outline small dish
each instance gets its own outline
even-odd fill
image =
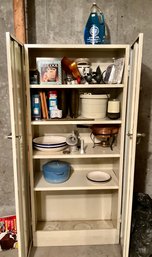
[[[101,171],[92,171],[86,174],[88,175],[86,175],[87,179],[88,179],[95,182],[106,182],[110,180],[111,178],[111,177],[108,173]]]

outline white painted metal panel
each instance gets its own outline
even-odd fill
[[[140,78],[141,70],[142,54],[143,38],[143,34],[139,34],[139,36],[131,47],[130,67],[129,84],[128,93],[127,108],[126,121],[125,144],[124,166],[123,183],[123,195],[122,218],[121,234],[122,254],[123,257],[128,257],[129,253],[130,231],[131,225],[132,203],[133,194],[134,176],[135,157],[136,147],[137,128],[138,114],[139,93],[140,91]]]
[[[14,174],[15,186],[16,206],[18,227],[19,245],[19,257],[27,257],[30,241],[32,242],[30,225],[31,221],[29,210],[30,206],[29,199],[29,177],[27,163],[27,156],[28,152],[26,138],[26,128],[25,119],[26,113],[25,90],[23,80],[22,61],[21,57],[23,54],[21,45],[14,38],[7,34],[8,71],[9,75],[9,85],[12,128],[13,144]],[[138,107],[140,79],[141,61],[141,53],[143,36],[141,33],[131,48],[131,61],[129,87],[128,94],[127,130],[126,128],[125,142],[126,146],[124,159],[125,163],[123,178],[123,205],[122,212],[121,241],[123,248],[123,257],[128,257],[130,233],[133,186],[135,151],[137,128]],[[86,231],[73,231],[68,234],[67,231],[44,231],[38,230],[35,232],[35,224],[33,224],[33,241],[36,246],[47,245],[58,245],[62,244],[62,240],[67,237],[64,243],[66,246],[70,242],[68,237],[73,238],[72,233],[76,235],[76,240],[74,244],[101,244],[110,243],[117,244],[119,239],[119,232],[115,222],[114,228],[91,231],[90,234]],[[85,158],[98,158],[102,157],[107,158],[107,162],[112,158],[118,160],[122,155],[118,146],[115,151],[111,153],[108,149],[104,149],[104,153],[88,147],[85,157],[78,154],[74,154],[68,157],[60,154],[39,153],[38,151],[34,151],[32,157],[32,145],[30,152],[30,169],[31,173],[33,162],[35,161],[58,158],[77,159],[81,161]],[[111,51],[116,49],[121,50],[121,55],[128,46],[122,45],[90,46],[76,45],[27,45],[26,47],[33,51],[36,49],[43,51],[43,48],[52,48],[56,50],[55,54],[62,48],[69,48],[70,54],[78,47],[83,50],[87,48],[88,54],[91,49],[98,49],[94,57],[97,58],[100,50],[106,55],[110,50],[110,59],[112,55]],[[115,203],[118,201],[118,181],[113,186],[116,191],[112,198],[111,193],[109,197],[109,208],[108,219],[110,217],[113,225],[115,218],[117,221],[117,207]],[[57,125],[88,124],[88,121],[81,120],[77,121],[67,121],[37,121],[32,121],[33,130],[35,125]],[[33,195],[32,199],[41,192],[41,196],[45,195],[45,191],[49,191],[41,179],[35,182],[40,183],[38,187],[33,188],[34,182],[33,174],[31,174],[31,192]],[[56,206],[57,210],[53,218],[57,217],[57,213],[61,213],[61,218],[63,218],[62,211],[58,212],[56,199],[53,201],[47,198],[48,201],[45,208],[40,208],[45,212],[39,216],[45,220],[47,215],[50,220],[50,206]],[[111,121],[103,120],[97,122],[100,124],[111,124],[115,123],[123,125],[124,120],[119,119],[119,121]],[[103,195],[104,202],[98,205],[104,207],[104,216],[107,205],[106,197]],[[67,214],[69,209],[69,202],[71,203],[74,199],[69,199],[67,206]],[[115,208],[111,217],[111,203]],[[31,204],[33,209],[35,209],[34,200]],[[28,72],[27,70],[26,78],[28,87]],[[89,186],[80,184],[83,189]],[[88,234],[86,241],[84,243],[85,234]],[[83,197],[82,208],[84,205],[85,197]],[[29,95],[27,100],[28,106],[30,101]],[[95,124],[95,121],[89,121],[90,124]],[[120,87],[125,91],[123,83]],[[71,209],[74,210],[75,202],[74,203]],[[75,182],[69,186],[74,187]],[[63,200],[60,196],[58,202]],[[93,204],[88,204],[92,209]],[[90,216],[95,214],[90,211]],[[91,197],[88,201],[92,201]],[[130,133],[131,137],[127,135]],[[32,138],[30,133],[29,137]],[[97,88],[101,86],[97,85]],[[33,85],[31,88],[35,88]],[[112,189],[111,187],[106,189]],[[34,192],[38,190],[39,192]],[[34,218],[34,223],[36,223]]]
[[[69,244],[74,246],[79,245],[95,245],[118,244],[119,238],[117,229],[113,228],[106,229],[102,228],[104,229],[81,230],[59,231],[37,231],[34,236],[34,245],[37,246],[65,246],[69,246]],[[111,256],[113,255],[108,255]]]
[[[29,189],[27,161],[27,156],[26,131],[26,113],[25,90],[24,80],[23,63],[23,46],[16,41],[9,33],[6,34],[7,46],[7,53],[8,71],[9,87],[10,109],[11,117],[12,139],[13,159],[14,179],[15,197],[16,207],[17,225],[18,243],[19,247],[18,252],[19,257],[24,257],[28,255],[31,240],[30,223],[30,218],[29,209],[30,207],[28,199],[29,197]]]
[[[84,190],[84,189],[88,190],[92,190],[111,189],[118,189],[118,180],[113,170],[104,169],[100,169],[101,171],[106,172],[110,175],[111,179],[106,183],[96,183],[87,179],[86,178],[88,171],[89,170],[84,171],[83,172],[81,168],[80,170],[76,170],[71,174],[70,179],[63,183],[55,184],[49,184],[44,178],[44,177],[41,172],[37,176],[35,180],[35,186],[34,190],[37,191],[55,191],[74,190]]]

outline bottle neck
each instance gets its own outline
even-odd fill
[[[97,13],[99,10],[98,5],[97,7],[96,3],[93,3],[92,7],[91,8],[91,13]]]

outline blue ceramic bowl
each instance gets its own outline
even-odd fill
[[[43,173],[43,175],[46,181],[50,183],[60,183],[64,182],[69,179],[71,171],[71,169],[70,164],[69,164],[66,162],[55,160],[53,161],[51,161],[43,165],[42,169]]]

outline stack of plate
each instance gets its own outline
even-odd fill
[[[38,137],[33,139],[33,145],[35,149],[42,151],[49,151],[56,152],[64,150],[67,146],[66,141],[66,137],[62,136],[53,135],[51,136],[44,136]]]

